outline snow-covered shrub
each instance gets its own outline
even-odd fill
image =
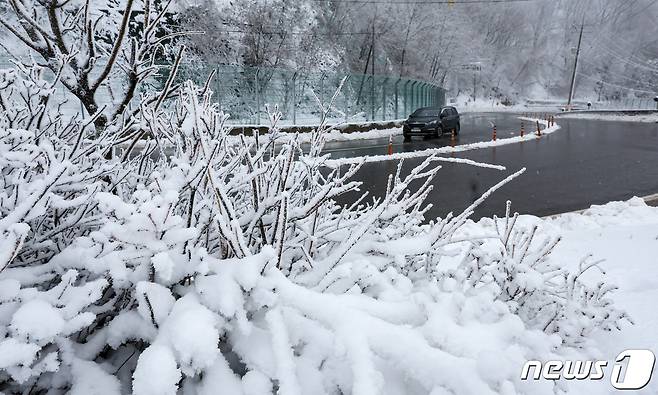
[[[425,223],[426,199],[442,159],[431,157],[404,176],[401,163],[387,181],[386,195],[370,200],[366,193],[351,205],[340,206],[334,198],[359,189],[360,183],[350,180],[361,165],[332,169],[323,166],[328,156],[322,153],[327,126],[322,124],[304,148],[297,138],[281,140],[276,126],[281,114],[272,111],[270,133],[249,137],[228,135],[226,117],[210,99],[210,92],[187,83],[170,107],[163,102],[169,91],[144,97],[139,113],[96,133],[89,118],[67,119],[38,105],[19,105],[13,94],[41,84],[28,73],[7,73],[0,98],[14,105],[17,114],[47,114],[45,118],[4,113],[0,126],[1,199],[0,205],[0,390],[8,393],[41,392],[84,394],[216,394],[333,394],[552,393],[553,383],[523,383],[518,374],[526,359],[559,359],[565,354],[578,352],[564,346],[566,334],[611,324],[607,317],[574,316],[609,308],[603,294],[589,294],[575,276],[566,279],[571,295],[545,293],[574,303],[561,307],[549,335],[537,326],[545,311],[534,306],[535,287],[548,286],[554,269],[542,269],[545,246],[533,250],[516,265],[518,246],[490,252],[477,238],[462,238],[457,234],[477,205],[489,194],[522,172],[509,176],[461,214]],[[465,254],[483,265],[464,265],[448,277],[441,261],[466,242],[475,246]],[[513,241],[509,246],[531,245],[507,227],[503,233],[487,235],[487,242]],[[33,95],[46,108],[51,97],[46,84]]]
[[[507,202],[505,219],[494,218],[486,223],[495,231],[495,237],[473,241],[459,266],[442,272],[440,277],[454,279],[465,289],[493,285],[496,293],[496,299],[502,301],[530,327],[558,334],[564,343],[570,346],[583,347],[595,330],[610,331],[614,329],[621,330],[622,321],[631,321],[625,312],[616,308],[608,295],[617,288],[602,281],[594,283],[582,280],[583,275],[590,270],[597,269],[600,262],[593,260],[591,256],[584,257],[574,272],[569,267],[569,262],[558,262],[552,259],[551,253],[560,241],[560,237],[547,237],[539,233],[537,224],[518,225],[519,213],[511,214],[511,202]]]
[[[109,149],[111,136],[109,132],[92,140],[93,131],[90,127],[91,120],[82,120],[75,117],[66,119],[57,111],[51,111],[61,103],[51,103],[54,95],[53,85],[40,79],[41,68],[35,67],[0,71],[0,101],[6,109],[0,113],[0,229],[7,236],[7,248],[2,248],[5,258],[0,260],[0,269],[16,258],[27,266],[36,266],[46,262],[57,252],[62,250],[75,237],[84,233],[89,226],[99,220],[93,213],[95,204],[90,198],[97,192],[108,186],[100,179],[116,171],[116,165],[103,159]]]

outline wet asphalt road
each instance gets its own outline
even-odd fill
[[[587,208],[593,204],[601,204],[615,200],[624,200],[636,196],[644,196],[658,192],[658,124],[647,123],[609,122],[557,118],[562,129],[539,140],[454,154],[454,157],[507,166],[507,171],[485,169],[459,164],[444,164],[434,183],[434,188],[426,202],[434,205],[427,215],[428,219],[445,216],[449,212],[461,212],[490,187],[523,167],[527,168],[527,172],[492,195],[475,213],[474,219],[496,214],[504,215],[506,201],[511,199],[513,210],[521,213],[543,216]],[[465,114],[462,119],[462,131],[456,144],[464,144],[491,139],[491,121],[497,124],[499,138],[518,135],[521,122],[515,114]],[[370,191],[372,196],[381,196],[385,191],[387,175],[396,170],[397,161],[366,163],[356,178],[364,182],[362,189]],[[381,154],[386,154],[387,139],[330,143],[326,148],[333,158]],[[424,140],[420,139],[404,144],[401,136],[395,139],[395,152],[414,151],[450,144],[450,138]],[[402,170],[406,173],[424,159],[407,159]],[[344,197],[345,202],[354,199],[353,195]],[[526,132],[530,127],[526,122]]]
[[[461,119],[461,133],[455,136],[455,145],[469,144],[483,141],[492,140],[493,125],[496,125],[498,138],[511,137],[520,134],[521,122],[517,115],[503,114],[481,114],[462,114]],[[384,138],[346,142],[330,142],[325,145],[325,152],[331,152],[333,158],[340,158],[370,155],[380,155],[387,154],[389,138]],[[445,134],[442,138],[433,138],[413,137],[411,143],[405,143],[402,135],[393,136],[394,152],[409,152],[441,147],[451,145],[450,135]],[[536,125],[525,122],[526,131],[531,130],[536,131]]]

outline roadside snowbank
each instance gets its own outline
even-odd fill
[[[392,136],[401,135],[403,133],[401,128],[389,128],[391,129],[378,130],[374,130],[363,132],[344,133],[339,130],[333,130],[325,134],[325,141],[330,142],[363,140],[385,138]],[[299,134],[298,138],[300,143],[309,143],[312,137],[312,133],[305,133],[303,134]],[[282,138],[285,140],[289,140],[293,138],[295,134],[289,133],[282,133]]]
[[[564,214],[544,219],[527,215],[519,216],[518,226],[529,228],[537,225],[537,233],[547,237],[561,237],[551,257],[566,269],[574,271],[582,261],[596,262],[601,271],[593,270],[585,274],[581,280],[595,285],[603,271],[609,284],[619,287],[612,295],[615,304],[627,312],[632,323],[626,320],[621,331],[614,331],[604,334],[593,334],[591,340],[597,345],[592,358],[613,362],[620,352],[630,349],[648,349],[658,354],[658,337],[655,332],[658,327],[658,312],[654,303],[658,298],[658,267],[655,260],[658,255],[658,208],[650,207],[640,197],[624,202],[612,202],[605,205],[595,206],[581,212]],[[476,223],[471,222],[462,229],[464,238],[487,234],[495,230],[494,219],[486,218]],[[588,381],[575,383],[576,393],[606,394],[612,391],[608,376],[599,383]],[[658,393],[658,380],[655,376],[645,389],[646,393]],[[500,227],[505,220],[498,221]]]
[[[560,231],[564,238],[554,253],[556,258],[566,261],[570,258],[591,254],[597,259],[602,260],[601,266],[610,282],[620,287],[614,297],[615,302],[627,311],[634,322],[622,331],[598,339],[607,359],[615,358],[614,354],[626,349],[649,349],[658,354],[658,337],[656,333],[658,326],[658,312],[654,303],[658,298],[658,268],[656,260],[658,256],[658,208],[647,206],[641,198],[634,198],[626,202],[612,202],[602,206],[594,206],[580,214],[566,214],[543,221],[544,229],[549,232]],[[658,393],[658,379],[647,391],[653,393]]]
[[[557,102],[544,102],[533,104],[529,104],[525,102],[507,106],[502,104],[496,100],[485,100],[479,97],[474,103],[471,98],[473,97],[461,96],[452,103],[448,104],[457,108],[460,113],[493,112],[514,112],[518,113],[523,112],[555,112],[561,105]]]
[[[358,157],[332,159],[327,161],[326,165],[330,167],[334,167],[365,162],[365,163],[387,161],[396,161],[404,159],[428,157],[434,155],[442,155],[495,147],[535,140],[542,138],[536,134],[533,124],[529,124],[527,133],[523,137],[518,136],[507,138],[500,138],[495,141],[487,141],[469,144],[461,145],[453,147],[449,146],[439,148],[422,150],[413,152],[395,153],[391,155],[377,155]],[[560,130],[560,126],[556,124],[548,128],[548,121],[530,118],[520,117],[520,119],[534,123],[538,121],[547,128],[541,131],[542,136],[550,134]]]
[[[571,113],[561,114],[558,118],[573,119],[594,120],[607,121],[653,123],[658,123],[658,113],[648,114],[635,114],[635,115],[619,113]]]

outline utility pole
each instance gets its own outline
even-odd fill
[[[466,64],[464,64],[461,66],[463,70],[472,70],[473,72],[473,100],[475,103],[475,101],[477,97],[476,93],[477,91],[477,85],[478,74],[479,72],[481,78],[481,75],[482,61],[477,61],[479,62],[473,62]]]
[[[579,38],[576,53],[574,65],[571,82],[569,96],[567,106],[567,111],[571,111],[573,96],[575,88],[576,77],[579,57],[581,48],[583,34],[584,28],[584,17],[581,24]]]

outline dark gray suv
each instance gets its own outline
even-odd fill
[[[460,116],[456,108],[449,106],[444,107],[427,107],[416,110],[403,124],[403,132],[405,141],[409,141],[412,136],[429,136],[438,137],[444,134],[450,134],[453,129],[455,134],[459,134],[460,128]]]

